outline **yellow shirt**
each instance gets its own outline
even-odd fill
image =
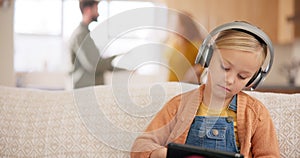
[[[234,120],[234,130],[236,141],[237,146],[239,149],[239,142],[237,134],[237,116],[236,112],[231,110],[227,107],[225,107],[219,110],[214,109],[210,109],[202,102],[197,111],[197,116],[213,116],[228,117],[232,117]]]

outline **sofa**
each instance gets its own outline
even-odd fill
[[[129,157],[129,150],[134,140],[146,126],[155,114],[169,99],[178,94],[197,88],[197,86],[189,84],[172,82],[165,82],[142,85],[107,85],[83,88],[74,90],[55,91],[32,89],[19,88],[0,86],[0,157],[112,157]],[[300,94],[285,94],[265,92],[246,91],[251,95],[261,100],[269,110],[277,130],[280,147],[281,157],[288,158],[300,158]]]

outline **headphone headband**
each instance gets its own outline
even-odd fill
[[[266,67],[265,69],[261,69],[260,72],[257,77],[252,80],[255,80],[251,83],[247,84],[247,87],[251,88],[252,90],[256,88],[258,85],[265,77],[269,72],[271,68],[273,63],[274,53],[274,49],[271,41],[267,35],[260,29],[257,27],[246,22],[238,21],[234,21],[236,22],[232,22],[221,25],[212,30],[205,39],[202,44],[200,49],[199,49],[197,57],[196,56],[195,64],[200,64],[205,67],[209,67],[208,66],[213,52],[211,44],[210,46],[211,39],[219,33],[225,30],[229,30],[234,29],[242,30],[249,34],[252,34],[256,36],[262,40],[267,46],[270,57],[269,63]],[[256,79],[260,80],[256,82]]]

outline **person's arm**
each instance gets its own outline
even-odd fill
[[[270,115],[267,109],[265,108],[261,108],[260,113],[258,116],[259,117],[258,122],[256,129],[252,138],[252,151],[253,157],[266,157],[279,158],[280,156],[279,147],[276,133],[274,125]]]
[[[98,63],[97,65],[96,72],[100,73],[99,72],[109,71],[113,71],[114,69],[113,65],[112,67],[112,63],[113,59],[117,56],[111,56],[113,57],[104,58],[100,58]]]
[[[80,37],[77,37],[77,39],[76,43],[78,48],[75,47],[76,51],[76,57],[75,62],[79,62],[82,68],[87,72],[91,73],[95,73],[99,64],[98,63],[99,59],[100,61],[100,55],[98,50],[94,42],[88,34],[82,41]],[[99,69],[98,71],[100,71]]]
[[[165,158],[167,153],[167,147],[166,149],[167,141],[170,135],[176,121],[176,117],[175,116],[177,112],[178,104],[177,106],[178,102],[177,97],[176,97],[171,100],[161,109],[150,123],[146,129],[145,132],[140,135],[135,141],[132,147],[131,154],[131,158],[146,158],[153,157],[158,158],[160,157]]]
[[[84,53],[80,53],[86,56],[85,57],[83,56],[80,57],[80,60],[87,71],[91,73],[95,73],[97,74],[99,73],[104,74],[102,73],[106,71],[110,71],[114,70],[114,67],[112,65],[113,58],[114,60],[116,56],[109,57],[105,58],[101,57],[100,54],[99,50],[96,46],[92,38],[88,35],[84,41],[83,45],[81,47],[83,48],[81,48]],[[88,67],[92,66],[92,69]],[[87,59],[84,59],[85,58]]]
[[[165,147],[161,147],[163,148],[160,148],[156,150],[155,150],[151,153],[150,158],[166,158],[167,154],[167,148]]]

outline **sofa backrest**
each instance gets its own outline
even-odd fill
[[[3,157],[129,157],[130,148],[134,140],[147,125],[152,118],[169,99],[178,94],[198,87],[197,86],[188,84],[173,83],[159,83],[150,85],[128,86],[116,85],[118,86],[101,86],[85,88],[69,91],[48,91],[16,88],[0,87],[0,156]],[[281,157],[300,157],[300,151],[298,147],[300,144],[299,122],[300,124],[300,94],[283,94],[252,92],[246,92],[261,100],[270,111],[272,117],[277,131],[280,144]]]

